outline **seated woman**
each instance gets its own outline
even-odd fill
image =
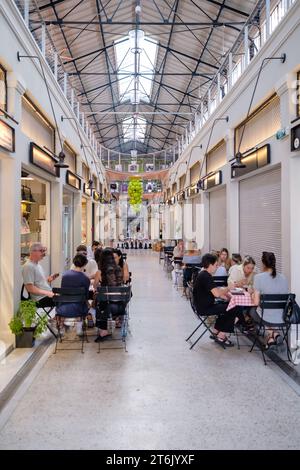
[[[90,282],[89,278],[84,274],[84,270],[88,262],[87,257],[82,254],[76,254],[73,260],[73,264],[71,269],[65,272],[62,277],[61,288],[75,288],[73,289],[84,287],[86,290],[87,299],[88,298]],[[76,318],[77,320],[76,326],[78,335],[82,335],[82,321],[80,321],[80,317],[86,316],[88,312],[88,303],[87,301],[83,303],[60,303],[56,308],[56,312],[58,317],[60,317],[60,329],[61,333],[64,333],[63,329],[63,319],[67,317],[68,318]]]
[[[232,253],[231,260],[231,268],[230,266],[228,273],[230,277],[231,272],[234,267],[242,264],[242,258],[240,254],[236,253]]]
[[[193,290],[193,295],[196,308],[199,314],[208,315],[216,315],[217,319],[214,328],[214,333],[212,337],[217,343],[225,347],[232,347],[233,343],[228,339],[228,334],[233,332],[235,319],[239,314],[239,308],[236,307],[228,311],[226,311],[228,304],[228,298],[227,293],[229,289],[226,287],[216,287],[213,277],[218,265],[218,260],[216,256],[209,253],[203,256],[202,261],[203,270],[197,276]],[[223,298],[226,302],[215,304],[215,298]]]
[[[187,249],[187,250],[184,254],[182,262],[183,262],[183,287],[186,289],[188,286],[188,282],[190,282],[191,281],[194,270],[193,266],[189,265],[194,265],[199,266],[201,263],[201,254],[200,250],[197,249],[197,245],[195,241],[188,242]]]
[[[239,287],[252,287],[253,284],[255,265],[256,264],[254,260],[251,256],[245,256],[242,264],[233,266],[230,270],[230,274],[228,280],[228,285],[230,288]]]
[[[253,300],[255,305],[259,305],[261,294],[288,294],[288,281],[284,275],[277,273],[276,268],[276,258],[273,252],[263,252],[261,260],[262,262],[263,272],[254,276],[254,289]],[[282,309],[267,309],[263,315],[263,321],[271,323],[283,323],[283,314]],[[271,328],[266,329],[267,333],[265,348],[268,349],[272,346],[281,343],[283,339],[279,332]],[[261,315],[261,310],[259,306],[254,314],[254,319],[260,321]]]
[[[99,263],[99,270],[96,274],[94,282],[94,287],[96,292],[98,285],[112,287],[120,286],[124,284],[123,279],[123,274],[120,266],[116,264],[112,249],[107,248],[102,251]],[[103,341],[106,337],[110,335],[107,329],[107,320],[110,314],[111,314],[113,318],[125,315],[124,314],[126,305],[122,302],[101,302],[96,305],[96,325],[98,328],[98,335],[95,342]]]
[[[227,276],[229,269],[231,265],[231,261],[229,257],[229,253],[227,249],[228,248],[222,248],[219,252],[218,262],[218,266],[214,276]]]
[[[123,259],[122,253],[120,249],[114,249],[113,252],[116,264],[121,268],[123,276],[123,281],[125,285],[129,280],[130,279],[129,270],[127,262]]]

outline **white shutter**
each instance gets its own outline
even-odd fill
[[[239,207],[240,217],[240,252],[242,256],[249,254],[254,258],[259,270],[261,265],[261,256],[263,251],[274,252],[277,260],[277,266],[279,273],[281,269],[281,170],[278,168],[249,178],[240,182],[240,203]]]
[[[213,171],[215,171],[222,167],[226,162],[226,144],[224,140],[223,140],[218,144],[208,153],[207,157],[207,161],[206,172],[207,174]]]
[[[227,246],[226,223],[226,187],[210,192],[209,199],[209,215],[210,219],[209,221],[210,243],[210,250],[219,250]]]
[[[198,182],[200,175],[200,162],[195,163],[190,169],[190,184],[192,185]]]
[[[22,101],[22,110],[21,129],[23,133],[29,137],[32,141],[38,145],[43,148],[45,146],[51,150],[54,150],[54,129],[43,120],[39,113],[35,111],[34,107],[24,98]]]
[[[252,118],[251,115],[245,126],[242,142],[240,150],[242,153],[264,141],[276,133],[281,126],[280,107],[280,98],[276,95],[266,103],[258,113],[254,112]],[[243,130],[244,125],[241,125],[236,129],[235,138],[236,151],[237,151],[239,143]]]

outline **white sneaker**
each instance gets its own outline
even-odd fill
[[[66,332],[65,329],[66,328],[60,328],[59,331],[61,337],[64,337]]]

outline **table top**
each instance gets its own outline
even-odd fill
[[[245,290],[242,290],[244,291],[238,294],[228,292],[230,299],[227,309],[227,311],[237,306],[255,306],[251,297],[250,293]]]

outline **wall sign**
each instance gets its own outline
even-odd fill
[[[186,189],[186,195],[188,198],[194,196],[199,193],[199,188],[198,190],[197,185],[194,185]]]
[[[15,152],[15,129],[7,124],[7,123],[1,120],[0,121],[0,148],[4,149],[10,152]]]
[[[209,174],[203,178],[202,179],[202,188],[203,190],[207,190],[219,185],[222,184],[222,172],[220,169],[219,171]]]
[[[69,170],[67,170],[66,173],[66,183],[76,189],[80,190],[81,188],[81,179]]]
[[[177,201],[180,202],[185,200],[185,192],[184,191],[180,192],[177,196]]]
[[[92,196],[92,190],[87,187],[87,183],[84,183],[83,186],[83,190],[84,194],[85,194],[90,197]]]
[[[270,144],[263,145],[264,146],[253,151],[241,159],[246,166],[245,168],[231,168],[231,178],[235,178],[248,173],[255,170],[263,167],[270,163]]]
[[[30,162],[40,168],[54,176],[58,177],[60,176],[60,172],[59,168],[55,167],[54,164],[56,163],[56,159],[50,154],[48,152],[37,145],[31,141],[30,146],[30,152],[29,156],[30,158]]]
[[[300,149],[300,124],[298,124],[298,125],[292,128],[291,131],[291,151],[299,151]]]

